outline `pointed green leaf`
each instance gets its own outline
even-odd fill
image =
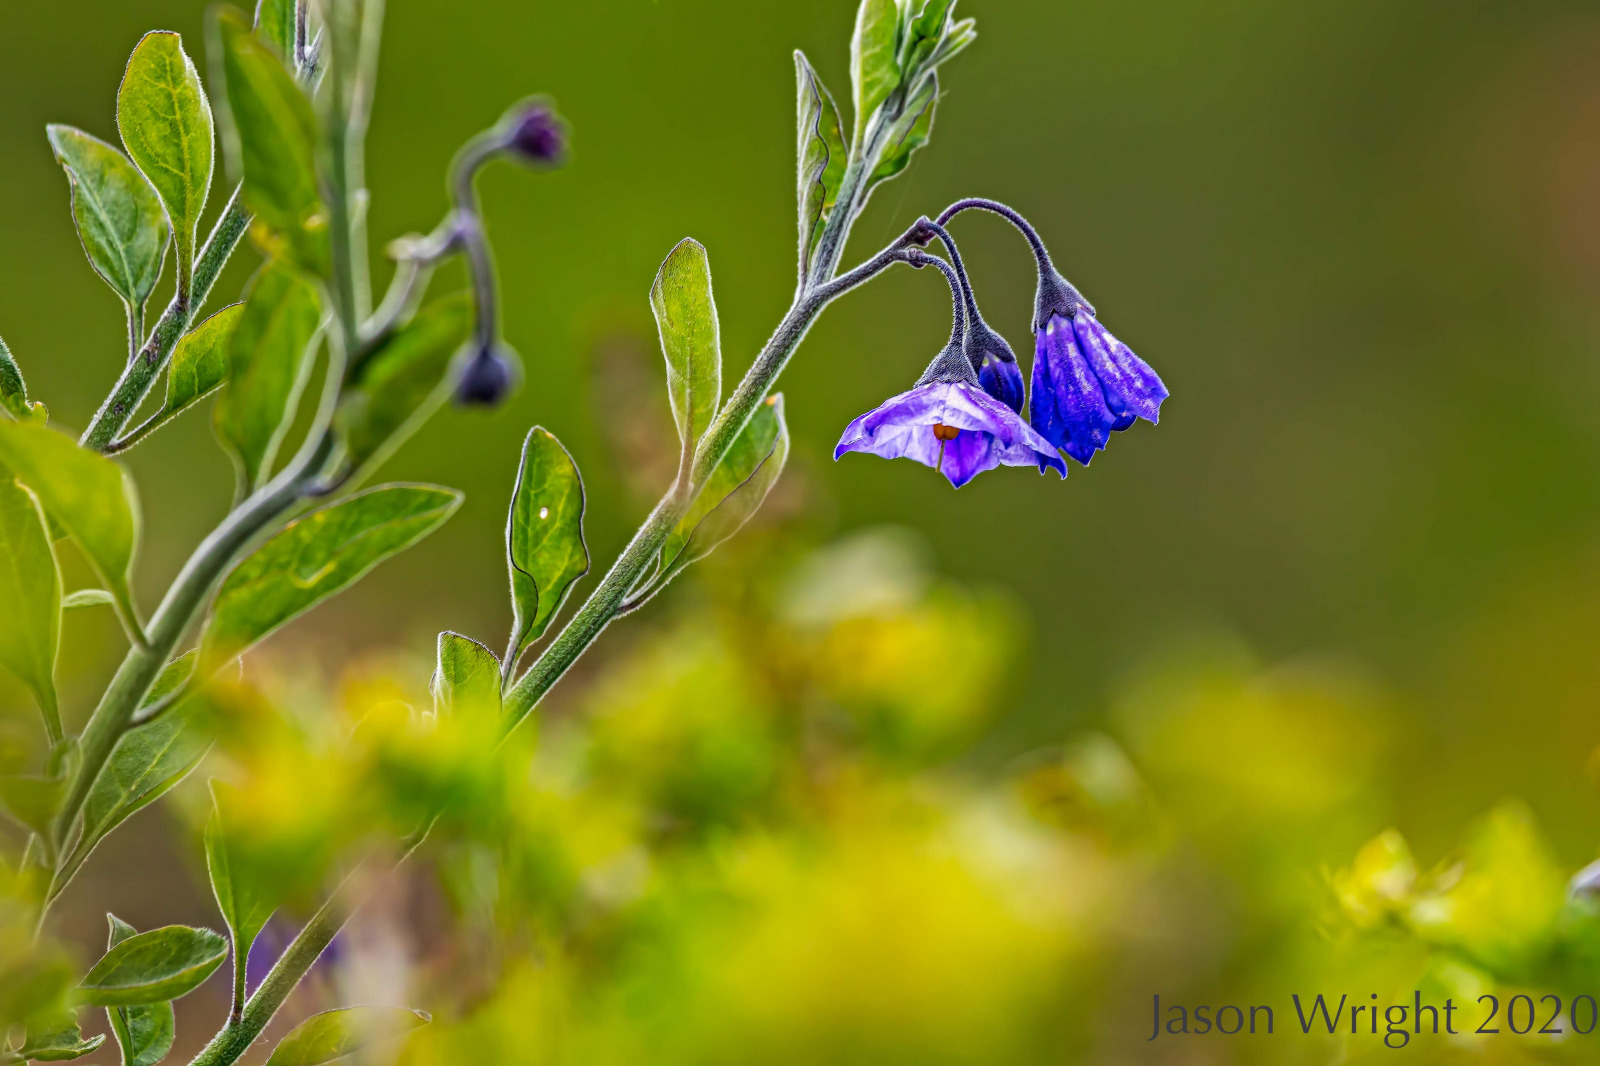
[[[899,85],[900,72],[896,61],[902,26],[902,13],[898,0],[861,0],[852,42],[851,69],[854,106],[854,144],[861,145],[869,120]]]
[[[975,19],[969,18],[952,24],[940,42],[924,69],[932,69],[938,67],[964,50],[976,39]]]
[[[669,395],[682,446],[684,468],[692,459],[695,448],[714,417],[720,401],[721,377],[720,333],[707,252],[697,241],[685,238],[673,250],[661,266],[651,291],[651,303],[666,360]]]
[[[231,173],[243,182],[245,204],[270,233],[269,248],[283,247],[302,267],[322,275],[328,263],[328,217],[320,195],[316,167],[318,124],[310,101],[274,53],[237,14],[221,9],[210,22],[215,82],[222,87],[223,139]]]
[[[127,1007],[107,1007],[106,1012],[122,1049],[124,1066],[153,1066],[163,1060],[170,1051],[175,1038],[175,1016],[171,1001],[159,1003]],[[135,928],[111,914],[107,914],[110,931],[107,948],[113,948],[136,933]]]
[[[317,1066],[353,1055],[365,1047],[396,1038],[432,1021],[425,1012],[393,1007],[363,1006],[328,1011],[313,1015],[290,1032],[273,1051],[265,1066]]]
[[[236,461],[242,485],[256,488],[270,478],[274,459],[293,418],[313,363],[313,343],[318,335],[322,314],[319,289],[308,277],[278,259],[264,264],[246,288],[244,305],[229,340],[228,383],[213,411],[215,432]]]
[[[78,850],[85,853],[124,820],[168,791],[196,767],[210,745],[202,731],[178,708],[122,735],[107,763],[96,778],[85,801],[82,832]],[[192,651],[166,666],[142,704],[151,707],[185,683],[193,671],[196,656]]]
[[[132,1006],[159,1003],[182,997],[202,984],[228,956],[228,941],[213,930],[173,925],[133,935],[109,950],[90,970],[78,987],[78,1001],[93,1006]]]
[[[48,413],[42,403],[32,403],[28,401],[25,382],[20,370],[4,340],[0,337],[0,413],[21,421],[45,422]]]
[[[146,34],[131,55],[118,93],[117,124],[127,152],[159,195],[170,219],[182,284],[187,284],[194,256],[197,227],[208,195],[213,167],[213,122],[211,109],[197,72],[182,46],[181,37],[175,32],[157,31]]]
[[[240,655],[269,634],[323,600],[350,586],[383,560],[415,544],[445,522],[461,504],[461,493],[435,486],[395,484],[372,489],[299,518],[229,572],[217,594],[211,618],[202,640],[200,676],[208,676],[221,664]]]
[[[278,905],[272,889],[273,880],[254,864],[240,860],[229,838],[230,811],[237,802],[237,790],[220,782],[212,781],[213,811],[204,833],[204,845],[210,880],[217,903],[231,934],[236,987],[235,1002],[244,1003],[244,985],[247,962],[252,944]]]
[[[706,556],[735,533],[754,515],[783,470],[789,449],[789,437],[784,415],[782,394],[769,397],[738,436],[689,511],[670,534],[662,550],[662,573],[667,576]]]
[[[0,422],[0,462],[36,495],[46,513],[72,536],[114,598],[126,624],[132,625],[136,617],[128,585],[129,573],[137,544],[138,522],[133,484],[120,465],[110,459],[78,446],[72,439],[43,425]]]
[[[487,647],[460,634],[445,632],[439,634],[437,645],[437,663],[431,686],[436,714],[445,715],[485,717],[489,720],[498,719],[501,709],[501,664],[497,656]]]
[[[926,144],[929,139],[939,92],[938,75],[929,75],[908,103],[905,111],[891,128],[877,166],[866,182],[865,189],[870,190],[878,184],[896,176],[909,166],[913,153]]]
[[[137,307],[143,307],[159,276],[168,243],[169,224],[160,199],[140,171],[118,149],[73,127],[53,124],[46,128],[56,159],[64,168],[71,187],[73,214],[80,240],[93,267],[120,297]]]
[[[169,368],[166,397],[161,414],[163,420],[174,416],[222,385],[227,379],[231,365],[230,354],[233,335],[245,311],[245,303],[236,303],[218,310],[181,338],[174,349]]]
[[[0,474],[0,606],[0,667],[10,671],[32,690],[56,738],[60,730],[54,671],[59,643],[62,582],[42,510],[31,492],[9,477]]]
[[[450,369],[455,356],[470,335],[473,323],[473,304],[469,294],[459,293],[434,301],[382,343],[380,347],[361,364],[341,400],[337,420],[352,467],[370,469],[376,467],[432,415],[450,395]]]
[[[24,1061],[70,1061],[92,1053],[107,1040],[103,1033],[85,1041],[74,1013],[70,1013],[55,1024],[41,1029],[36,1034],[31,1027],[18,1053]]]
[[[101,589],[81,589],[66,595],[62,600],[61,605],[63,609],[70,609],[106,605],[113,605],[115,601],[109,592]]]
[[[255,14],[255,33],[275,49],[280,59],[292,62],[297,34],[297,0],[259,0]]]
[[[841,122],[834,100],[803,54],[797,51],[795,57],[797,76],[799,237],[802,274],[809,268],[812,250],[826,220],[836,204],[848,158],[848,149],[844,142]]]
[[[511,670],[527,645],[541,636],[566,599],[574,583],[588,571],[589,557],[582,530],[585,495],[579,469],[559,441],[545,429],[536,426],[526,437],[507,524],[506,540],[514,619],[506,667]]]

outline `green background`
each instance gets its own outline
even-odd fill
[[[1028,213],[1107,325],[1159,370],[1172,392],[1159,429],[1140,424],[1064,484],[1005,470],[958,492],[920,466],[828,454],[846,420],[908,386],[945,337],[948,304],[934,276],[899,272],[830,309],[785,375],[798,509],[818,534],[892,521],[924,532],[945,573],[1002,584],[1026,604],[1035,632],[1006,717],[983,750],[995,760],[1094,720],[1150,654],[1193,631],[1234,632],[1269,662],[1309,654],[1357,661],[1399,696],[1393,717],[1414,739],[1405,825],[1423,843],[1451,840],[1462,818],[1513,792],[1547,816],[1564,857],[1587,862],[1600,824],[1584,773],[1600,676],[1600,555],[1600,358],[1600,17],[1589,2],[1539,2],[966,0],[982,37],[949,71],[932,146],[872,203],[846,259],[860,258],[911,220],[965,194],[995,195]],[[290,640],[334,663],[346,650],[429,639],[438,628],[498,632],[508,619],[500,538],[521,435],[538,422],[566,441],[589,476],[591,547],[609,560],[645,509],[618,467],[618,433],[653,433],[667,401],[618,398],[618,364],[659,372],[645,294],[661,257],[686,234],[709,247],[731,374],[741,371],[782,313],[793,287],[793,47],[801,47],[843,97],[851,3],[599,0],[578,4],[392,0],[369,168],[377,241],[431,227],[445,207],[443,174],[454,148],[526,93],[551,92],[574,124],[573,166],[548,177],[501,165],[482,180],[505,293],[505,334],[526,360],[526,382],[512,404],[488,416],[446,413],[397,456],[388,474],[460,486],[469,502],[445,531],[299,628]],[[0,18],[1,332],[58,423],[81,428],[115,377],[125,350],[119,305],[81,258],[43,125],[61,120],[113,139],[113,98],[127,52],[147,28],[173,28],[200,53],[202,5],[186,0],[9,3]],[[130,456],[144,492],[143,594],[147,605],[227,503],[231,473],[203,418],[188,418]],[[959,226],[987,317],[1025,354],[1033,269],[1021,241],[995,221],[974,217]],[[73,619],[83,651],[63,667],[109,669],[118,648],[111,624]],[[254,254],[241,255],[216,291],[237,292]],[[68,685],[68,712],[83,715],[90,684]],[[963,619],[950,618],[950,653],[960,654]]]

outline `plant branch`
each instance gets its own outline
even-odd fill
[[[103,453],[120,436],[166,365],[178,341],[183,336],[248,226],[251,217],[243,206],[241,189],[236,187],[196,261],[188,299],[176,294],[156,323],[144,345],[128,363],[112,392],[104,402],[80,440],[84,447]]]

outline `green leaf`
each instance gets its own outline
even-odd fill
[[[32,690],[53,733],[52,740],[59,738],[60,729],[54,670],[59,645],[62,581],[42,510],[31,492],[12,479],[0,473],[0,605],[0,666],[10,671]]]
[[[293,61],[297,32],[297,0],[259,0],[255,14],[255,33],[275,49],[280,59],[289,62]]]
[[[789,435],[784,416],[782,394],[769,397],[754,414],[713,473],[689,511],[669,535],[661,553],[663,581],[687,565],[705,557],[734,534],[755,514],[782,472],[789,449]]]
[[[427,1013],[402,1008],[365,1006],[328,1011],[313,1015],[290,1032],[276,1047],[267,1061],[266,1066],[317,1066],[350,1056],[369,1045],[398,1037],[431,1021]]]
[[[242,486],[257,487],[269,479],[276,454],[293,418],[314,361],[313,351],[323,314],[319,289],[308,277],[279,259],[265,263],[247,286],[244,304],[229,341],[228,383],[213,411],[215,433],[236,461]]]
[[[110,590],[126,625],[133,629],[137,625],[128,582],[138,537],[137,505],[132,481],[115,461],[78,446],[72,439],[43,425],[0,422],[0,462],[35,493],[44,509],[75,540],[105,586]]]
[[[90,970],[78,987],[79,1002],[101,1006],[133,1006],[159,1003],[180,998],[201,985],[227,957],[228,945],[224,937],[212,930],[173,925],[130,936],[109,950]]]
[[[139,170],[118,149],[71,126],[51,125],[46,128],[56,159],[63,166],[71,185],[73,214],[80,239],[92,266],[123,299],[136,308],[143,307],[158,279],[167,248],[169,225],[160,198]]]
[[[501,711],[501,664],[497,656],[487,647],[460,634],[445,632],[439,634],[437,645],[437,664],[431,686],[436,714],[445,715],[486,717],[490,720],[498,719]]]
[[[146,724],[129,730],[120,738],[108,762],[93,782],[84,805],[83,828],[78,850],[85,853],[123,821],[170,790],[196,767],[209,747],[209,740],[181,709],[175,709]],[[151,707],[185,683],[193,672],[196,656],[192,651],[166,666],[142,704]]]
[[[0,337],[0,412],[20,421],[44,422],[48,414],[42,403],[30,403],[27,398],[26,385],[20,370],[4,340]]]
[[[878,184],[896,176],[909,166],[913,153],[926,144],[929,139],[939,92],[938,76],[930,73],[908,103],[904,112],[891,128],[880,156],[878,165],[865,183],[864,190],[870,190]]]
[[[256,864],[240,861],[229,841],[229,809],[237,803],[238,790],[216,781],[212,781],[213,811],[204,833],[204,845],[210,880],[217,903],[231,933],[235,976],[235,1003],[244,1003],[246,964],[252,944],[276,908],[271,879]]]
[[[226,382],[229,373],[231,344],[234,333],[245,312],[245,303],[236,303],[218,310],[180,339],[174,349],[169,368],[165,402],[160,414],[163,421],[176,415]]]
[[[528,644],[540,637],[560,609],[575,582],[587,572],[590,561],[582,530],[586,494],[578,468],[558,439],[541,427],[534,427],[526,438],[507,523],[506,543],[514,619],[505,669],[511,670]]]
[[[719,326],[706,250],[696,241],[686,238],[673,249],[659,270],[650,297],[666,361],[669,397],[682,444],[682,469],[687,470],[696,447],[714,417],[720,400],[721,366]]]
[[[114,604],[114,600],[110,593],[103,589],[80,589],[68,594],[61,600],[62,609],[71,609]]]
[[[874,114],[900,84],[897,56],[902,24],[902,12],[898,0],[861,0],[852,42],[851,69],[854,103],[854,144],[860,146],[868,124]]]
[[[459,492],[434,486],[397,484],[374,488],[304,516],[273,537],[231,571],[220,587],[201,646],[201,676],[209,676],[220,664],[237,657],[284,624],[357,581],[381,561],[408,548],[442,525],[455,511],[463,498]]]
[[[159,1003],[127,1007],[108,1007],[106,1011],[123,1052],[123,1066],[153,1066],[163,1060],[170,1051],[175,1038],[175,1016],[171,1001]],[[135,928],[111,914],[107,914],[110,930],[107,949],[113,948],[136,933]]]
[[[118,127],[129,156],[154,187],[167,211],[177,251],[180,287],[186,293],[194,256],[197,228],[209,191],[213,167],[213,122],[211,109],[196,69],[184,50],[179,33],[155,30],[145,35],[132,53],[119,90],[117,108]]]
[[[310,101],[274,53],[235,12],[220,10],[210,23],[213,56],[217,58],[214,78],[222,87],[224,144],[231,172],[244,184],[244,202],[270,234],[267,244],[270,250],[284,249],[301,265],[315,274],[328,272],[328,215],[320,196],[316,167],[317,121]]]
[[[826,220],[836,205],[848,159],[848,149],[844,142],[840,118],[834,100],[803,54],[797,51],[795,57],[797,75],[799,240],[802,274],[809,268],[812,252]]]
[[[65,796],[68,780],[65,773],[53,776],[31,775],[0,776],[0,804],[8,814],[22,826],[40,834],[48,833]]]
[[[35,1033],[31,1028],[18,1052],[24,1061],[69,1061],[93,1053],[107,1040],[103,1033],[85,1041],[74,1014],[69,1014],[55,1025]]]
[[[340,402],[337,420],[352,467],[370,470],[378,465],[431,416],[450,394],[450,365],[472,331],[473,305],[470,295],[460,292],[432,302],[390,337],[360,365]]]
[[[905,39],[902,44],[902,71],[908,81],[934,53],[949,27],[950,15],[955,6],[954,0],[926,0],[919,14],[910,21]]]

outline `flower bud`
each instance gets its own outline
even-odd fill
[[[565,160],[568,139],[566,124],[550,103],[542,98],[533,98],[511,109],[502,121],[505,149],[509,154],[527,163],[543,165],[559,165]]]
[[[501,343],[480,348],[463,371],[456,387],[455,400],[460,406],[497,406],[514,386],[518,373],[518,360],[516,354],[508,347]]]

